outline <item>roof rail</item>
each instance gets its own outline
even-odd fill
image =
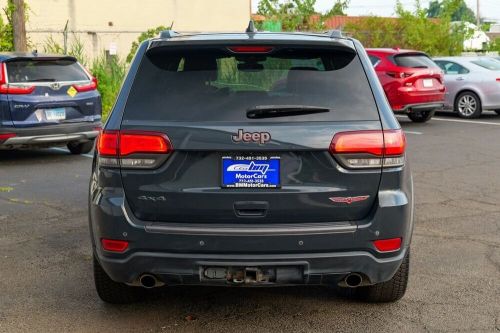
[[[181,35],[175,31],[171,30],[163,30],[165,31],[161,31],[159,37],[165,39],[167,39],[175,37]]]
[[[329,30],[324,33],[328,35],[329,35],[330,38],[343,38],[342,31],[340,30]]]

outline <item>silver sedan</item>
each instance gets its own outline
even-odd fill
[[[456,111],[461,118],[476,118],[480,116],[483,110],[493,110],[500,115],[500,61],[494,59],[489,57],[442,57],[433,59],[444,72],[444,77],[445,85],[447,90],[445,100],[445,109]]]

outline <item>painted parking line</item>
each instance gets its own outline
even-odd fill
[[[494,122],[480,121],[472,120],[458,119],[440,118],[434,117],[430,120],[445,121],[451,122],[466,123],[478,124],[487,125],[500,126],[500,123]]]
[[[49,149],[62,152],[69,153],[70,153],[68,149],[57,147],[51,147],[53,148],[49,148]],[[90,154],[80,154],[80,156],[83,156],[89,158],[93,158],[94,156]]]
[[[415,131],[410,131],[404,130],[405,135],[406,134],[410,134],[421,135],[424,133]]]
[[[469,123],[474,124],[487,125],[500,126],[500,123],[496,122],[480,121],[476,120],[456,119],[448,118],[432,117],[431,121],[435,120],[440,121],[452,122],[463,123]],[[405,119],[408,117],[404,116],[396,115],[396,118],[401,119]]]

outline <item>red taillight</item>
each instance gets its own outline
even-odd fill
[[[337,133],[332,140],[329,149],[330,153],[340,158],[344,165],[350,168],[364,168],[391,167],[402,166],[404,163],[404,156],[406,145],[406,140],[403,132],[400,128],[399,130],[389,130],[383,131],[375,130],[344,132]]]
[[[79,92],[85,92],[95,90],[97,89],[97,80],[94,78],[93,77],[90,83],[80,84],[74,84],[73,87]]]
[[[8,139],[16,136],[16,134],[14,133],[0,133],[0,141],[4,141]]]
[[[99,155],[104,156],[109,156],[118,157],[118,145],[119,131],[108,131],[104,132],[100,132],[97,143],[97,148]]]
[[[167,136],[163,133],[151,132],[127,131],[104,131],[99,134],[97,145],[97,150],[99,154],[99,161],[102,166],[114,167],[139,168],[155,168],[162,160],[163,156],[173,151],[173,148]],[[148,156],[140,156],[140,154],[144,154]],[[136,153],[138,156],[134,156]]]
[[[270,46],[254,46],[248,45],[250,46],[236,46],[228,47],[228,48],[231,52],[238,53],[267,53],[271,52],[274,48]]]
[[[407,72],[395,72],[390,71],[386,72],[387,75],[394,78],[405,78],[409,77],[413,75],[413,73]]]
[[[366,153],[381,156],[383,155],[384,142],[383,131],[360,131],[352,132],[343,132],[335,134],[330,146],[330,151],[334,154],[347,154]]]
[[[22,84],[18,84],[10,85],[12,84],[7,84],[6,75],[6,67],[5,63],[1,63],[3,64],[0,64],[0,94],[12,94],[16,95],[25,94],[30,94],[35,90],[35,86],[31,85]]]
[[[166,136],[162,134],[156,133],[133,133],[125,132],[120,134],[119,141],[119,152],[120,156],[124,156],[129,155],[135,153],[145,153],[149,154],[154,153],[169,153],[171,149],[170,148],[170,143]]]
[[[500,78],[497,78],[496,81],[499,82],[500,82]]]
[[[104,239],[105,238],[101,239],[102,248],[107,251],[121,253],[128,249],[129,242],[124,240],[118,240]]]
[[[385,239],[372,241],[376,249],[380,252],[391,252],[400,250],[402,241],[402,238],[394,238],[390,239]]]
[[[4,85],[0,86],[0,93],[11,94],[17,95],[26,94],[30,94],[35,90],[35,86],[23,85]]]
[[[405,154],[406,144],[406,138],[402,130],[400,129],[398,130],[391,130],[383,131],[384,139],[384,156],[396,156]]]

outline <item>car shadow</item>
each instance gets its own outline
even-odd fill
[[[8,163],[13,162],[17,164],[28,164],[45,163],[43,164],[52,163],[59,163],[62,161],[66,161],[69,159],[81,159],[82,157],[78,155],[73,155],[68,151],[66,151],[61,148],[49,148],[45,149],[19,150],[0,150],[0,163]]]

